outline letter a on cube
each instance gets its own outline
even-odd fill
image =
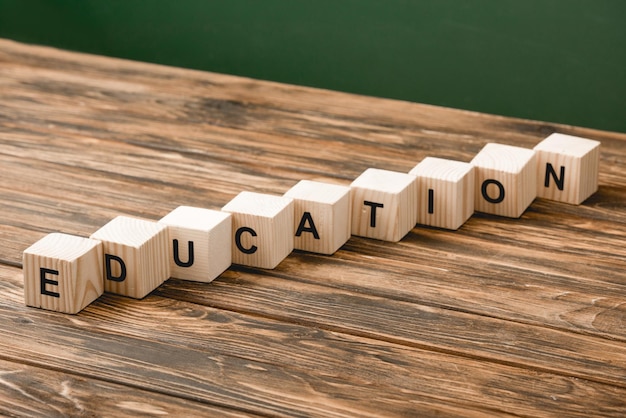
[[[102,241],[104,254],[105,291],[138,299],[143,298],[169,278],[170,272],[167,226],[152,221],[124,216],[118,216],[92,234],[91,238]]]
[[[431,157],[427,157],[408,173],[417,177],[418,197],[417,224],[419,224],[454,230],[458,228],[470,218],[474,211],[474,168],[470,163]]]
[[[295,232],[294,245],[295,249],[330,255],[339,249],[351,237],[351,228],[350,187],[307,180],[302,180],[285,193],[285,197],[294,198],[294,227]]]
[[[369,168],[351,183],[352,215],[352,235],[361,236],[393,242],[399,241],[415,226],[417,217],[417,186],[416,177],[405,173]]]
[[[475,211],[514,218],[519,218],[536,197],[537,190],[536,183],[536,156],[534,151],[525,148],[493,143],[489,143],[475,156],[471,163],[475,168]]]
[[[24,250],[23,258],[25,305],[65,313],[76,314],[100,296],[103,292],[103,249],[101,241],[60,233],[51,233]]]
[[[214,210],[184,206],[180,206],[161,219],[159,223],[167,226],[169,235],[170,259],[171,276],[180,279],[203,282],[210,282],[231,266],[232,254],[231,250],[232,240],[232,216],[228,213]]]
[[[291,253],[294,247],[294,208],[293,199],[287,197],[243,191],[221,209],[232,214],[232,229],[233,233],[232,254],[232,262],[236,264],[269,269],[273,269],[285,258]]]
[[[553,133],[533,148],[537,154],[537,195],[542,198],[579,205],[598,190],[599,154],[600,142],[593,140],[557,133]]]

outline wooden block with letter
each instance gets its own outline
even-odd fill
[[[351,237],[350,187],[307,180],[302,180],[283,195],[294,199],[294,223],[295,229],[294,248],[329,255],[338,250]]]
[[[92,234],[91,238],[102,241],[104,254],[105,291],[139,299],[143,298],[169,278],[170,272],[167,226],[152,221],[124,216],[118,216]]]
[[[221,209],[233,215],[232,222],[233,239],[232,248],[232,263],[270,269],[274,268],[294,249],[294,208],[293,199],[286,197],[243,191]]]
[[[513,146],[493,143],[489,143],[474,157],[471,163],[475,168],[475,211],[515,218],[519,218],[536,197],[536,156],[534,150]]]
[[[168,227],[170,255],[169,254],[171,276],[181,279],[204,282],[210,282],[231,266],[232,254],[231,248],[232,226],[232,218],[231,214],[221,211],[185,206],[179,206],[160,220],[159,223]]]
[[[418,198],[417,223],[420,224],[454,230],[458,229],[461,225],[467,221],[474,211],[474,168],[471,164],[452,160],[430,157],[426,157],[408,173],[417,177]]]
[[[51,233],[32,245],[23,252],[24,291],[26,305],[55,311],[73,314],[77,313],[96,299],[103,293],[103,249],[101,241],[60,233]]]
[[[580,204],[598,190],[599,154],[600,142],[593,140],[557,133],[553,133],[533,148],[537,154],[537,195],[542,198],[574,204]]]
[[[352,215],[352,235],[363,236],[393,242],[399,241],[415,226],[417,217],[417,186],[416,177],[406,173],[370,168],[365,171],[351,183]]]

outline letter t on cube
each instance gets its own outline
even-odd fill
[[[26,305],[71,314],[77,313],[96,299],[103,293],[103,266],[102,262],[103,252],[102,243],[96,240],[60,233],[52,233],[39,240],[24,251],[23,257],[24,288]]]
[[[371,168],[365,171],[351,183],[352,213],[352,234],[392,242],[396,242],[403,238],[416,224],[417,214],[417,186],[416,177],[409,174]]]
[[[578,137],[557,133],[553,133],[533,148],[537,154],[537,197],[579,205],[586,199],[598,190],[599,155],[600,142]]]
[[[350,187],[307,180],[302,180],[285,193],[286,197],[293,198],[295,211],[294,222],[295,229],[294,248],[312,252],[330,255],[337,251],[351,237]]]
[[[118,216],[92,234],[91,238],[102,241],[104,253],[105,291],[139,299],[143,298],[169,278],[170,271],[167,227],[156,222],[142,219],[123,216]]]
[[[211,282],[223,272],[230,267],[232,259],[231,245],[232,239],[232,215],[221,211],[185,206],[180,206],[161,219],[159,223],[168,227],[170,250],[170,267],[172,277],[187,280],[203,282]]]

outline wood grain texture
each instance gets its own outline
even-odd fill
[[[583,138],[558,133],[554,133],[542,141],[533,148],[537,155],[537,195],[544,198],[578,205],[598,190],[598,181],[600,146],[600,142]]]
[[[23,251],[24,296],[26,305],[66,313],[75,314],[103,294],[104,288],[103,255],[102,244],[98,241],[61,233],[50,233]]]
[[[177,397],[143,390],[131,386],[112,383],[86,376],[80,376],[73,373],[42,368],[11,361],[0,360],[0,415],[5,416],[17,416],[21,417],[34,416],[59,417],[90,416],[146,416],[150,417],[169,416],[193,416],[256,417],[257,415],[220,407]]]
[[[170,273],[172,277],[209,283],[231,266],[232,258],[232,216],[225,212],[202,208],[197,208],[186,206],[180,206],[159,220],[159,223],[167,226],[170,246]]]
[[[471,163],[475,168],[475,211],[515,218],[519,218],[537,196],[537,159],[534,151],[525,148],[502,144],[489,143],[472,159]]]
[[[286,257],[291,253],[294,247],[294,207],[293,199],[287,197],[243,191],[222,208],[222,211],[232,214],[232,263],[269,269],[273,269]]]
[[[169,241],[167,227],[156,222],[149,220],[119,215],[104,225],[89,237],[102,242],[104,257],[104,290],[108,292],[140,299],[144,297],[170,277],[170,261]]]
[[[417,182],[414,176],[405,173],[379,169],[369,168],[357,177],[351,184],[352,227],[351,231],[352,235],[377,239],[385,241],[396,242],[403,238],[416,224],[417,214]]]
[[[0,413],[30,416],[83,414],[136,416],[139,409],[147,415],[304,416],[624,416],[626,393],[626,135],[494,116],[85,55],[0,41],[0,279],[0,395]],[[598,191],[579,206],[537,198],[519,219],[476,213],[457,231],[417,226],[396,244],[353,236],[333,256],[294,251],[272,271],[234,265],[210,284],[170,279],[141,301],[106,293],[76,316],[24,307],[21,258],[23,250],[51,231],[88,236],[118,214],[158,220],[180,205],[219,209],[243,190],[280,196],[303,179],[347,185],[371,166],[406,173],[427,156],[468,162],[490,141],[531,149],[556,131],[600,141]]]
[[[475,177],[474,168],[471,164],[457,161],[432,157],[427,157],[408,172],[417,178],[418,197],[417,222],[419,224],[455,230],[468,220],[474,212],[475,186]]]
[[[294,199],[294,248],[322,254],[331,255],[347,242],[351,236],[351,203],[350,188],[346,186],[306,180],[302,180],[286,192],[284,196]]]

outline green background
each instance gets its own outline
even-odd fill
[[[389,0],[316,0],[312,1],[250,0],[154,0],[96,1],[76,0],[42,1],[0,0],[0,37],[101,54],[298,84],[534,119],[626,132],[626,0],[439,0],[417,1]]]

